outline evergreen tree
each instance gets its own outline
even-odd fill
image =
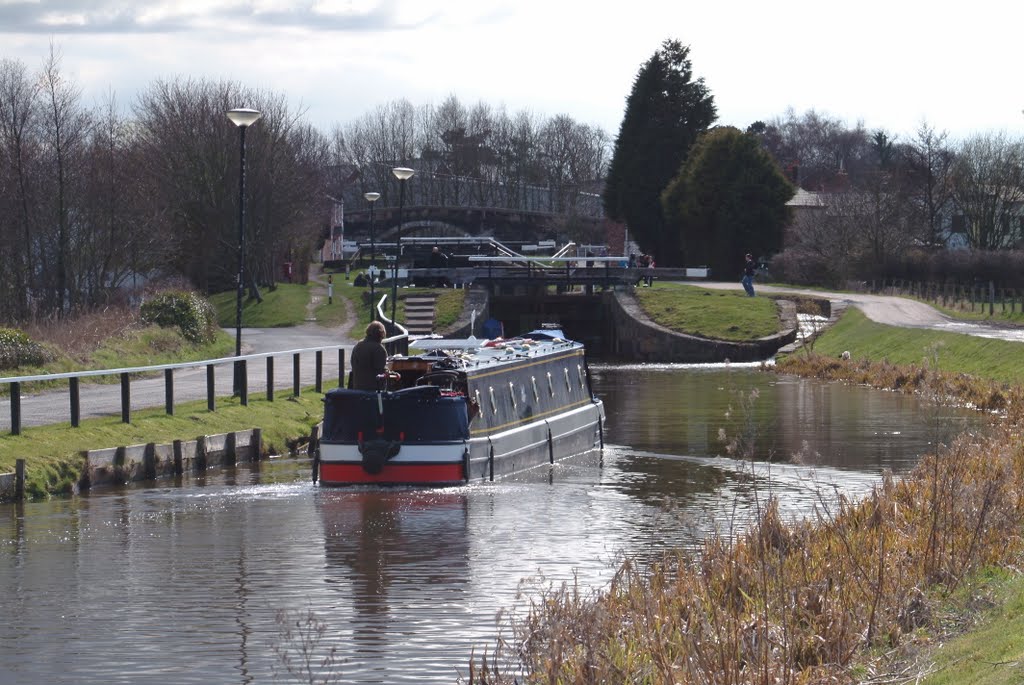
[[[687,159],[662,196],[668,231],[678,235],[689,264],[708,265],[719,278],[738,278],[745,252],[762,257],[781,249],[785,227],[789,220],[789,209],[786,204],[796,192],[770,154],[764,149],[756,135],[744,133],[733,127],[717,127],[701,136],[691,150]]]
[[[693,143],[714,121],[717,115],[713,97],[702,79],[693,80],[688,47],[670,38],[642,66],[634,82],[616,142],[603,195],[604,208],[608,216],[627,225],[630,234],[645,251],[653,252],[659,265],[679,265],[681,256],[673,235],[667,234],[660,201],[661,192],[678,171]]]

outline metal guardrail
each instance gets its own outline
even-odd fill
[[[45,381],[68,380],[71,427],[79,427],[81,414],[80,379],[89,377],[120,376],[121,421],[128,424],[131,419],[130,405],[132,376],[144,375],[149,376],[163,372],[166,414],[173,415],[175,402],[174,387],[174,370],[206,367],[206,395],[208,411],[216,411],[216,393],[215,389],[216,367],[231,364],[239,382],[233,392],[243,406],[248,404],[248,363],[255,360],[266,359],[267,401],[273,401],[275,392],[274,373],[274,358],[292,356],[293,368],[292,396],[298,396],[301,391],[301,355],[311,353],[315,355],[314,385],[317,392],[323,392],[323,356],[325,351],[338,351],[339,384],[343,383],[345,363],[345,345],[333,345],[321,347],[306,348],[171,364],[18,376],[0,378],[0,383],[9,385],[10,391],[11,435],[20,435],[22,426],[22,384]]]

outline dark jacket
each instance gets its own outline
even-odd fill
[[[351,355],[352,372],[351,377],[351,389],[373,391],[378,389],[377,375],[384,373],[387,359],[387,352],[384,346],[377,340],[367,337],[362,340],[354,346]]]

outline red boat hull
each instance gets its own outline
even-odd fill
[[[384,466],[380,473],[370,474],[360,464],[320,462],[319,477],[323,485],[377,484],[382,485],[417,484],[443,485],[448,484],[460,484],[466,481],[464,463],[428,464],[412,464],[390,463]]]

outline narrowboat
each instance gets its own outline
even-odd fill
[[[583,343],[567,340],[560,329],[548,326],[513,339],[422,339],[411,343],[420,354],[391,356],[374,392],[340,388],[327,392],[319,448],[314,458],[313,478],[323,486],[371,485],[452,485],[499,478],[603,446],[604,403],[593,395]]]

